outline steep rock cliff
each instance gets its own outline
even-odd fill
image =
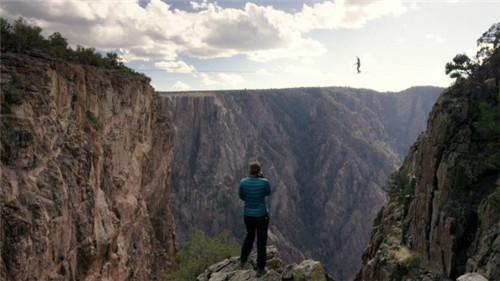
[[[3,280],[153,280],[172,265],[175,248],[174,226],[169,205],[169,168],[172,155],[172,134],[168,118],[156,109],[158,105],[148,78],[122,70],[104,69],[78,65],[15,53],[2,53],[1,76],[1,208],[1,253],[0,274]]]
[[[391,199],[378,215],[375,221],[371,241],[363,256],[363,265],[356,280],[452,280],[467,272],[477,272],[490,280],[500,280],[500,108],[499,73],[500,55],[497,48],[495,64],[488,62],[477,69],[471,78],[460,79],[439,98],[430,115],[427,130],[412,147],[399,172],[399,180],[393,183]]]
[[[233,231],[238,239],[243,238],[242,205],[237,195],[239,179],[245,176],[248,162],[255,158],[263,162],[265,174],[271,181],[274,192],[270,200],[271,222],[269,238],[280,248],[286,261],[298,261],[308,257],[321,260],[336,279],[345,280],[353,277],[360,263],[359,258],[369,238],[370,225],[378,210],[385,203],[385,193],[382,188],[388,176],[400,163],[400,158],[425,125],[426,117],[441,89],[431,87],[411,88],[403,93],[384,94],[371,91],[345,88],[308,88],[256,91],[237,91],[169,93],[162,94],[164,110],[170,113],[175,129],[172,180],[172,205],[180,243],[194,227],[214,235],[226,228]]]

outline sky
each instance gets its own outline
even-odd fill
[[[444,65],[459,53],[475,54],[477,38],[494,23],[500,21],[500,0],[344,0],[328,1],[306,0],[247,1],[231,0],[214,1],[208,0],[183,1],[179,0],[1,0],[0,15],[7,18],[22,17],[43,28],[45,36],[58,31],[74,46],[78,44],[105,52],[117,52],[126,65],[151,77],[153,86],[159,91],[279,88],[321,86],[344,86],[374,89],[380,91],[397,91],[420,85],[448,86],[453,82],[444,72]],[[361,74],[356,71],[356,56],[361,60]]]

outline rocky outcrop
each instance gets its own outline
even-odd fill
[[[363,256],[363,266],[355,280],[454,280],[461,274],[474,272],[492,280],[500,280],[500,126],[500,93],[498,85],[500,78],[498,52],[495,65],[487,61],[469,79],[460,79],[439,98],[430,115],[427,129],[411,149],[399,171],[399,180],[393,182],[390,200],[376,218],[370,243]]]
[[[458,278],[457,277],[457,281],[489,281],[481,275],[482,274],[476,273],[468,273],[463,275]]]
[[[1,233],[0,241],[1,253],[0,274],[3,280],[154,280],[172,265],[174,252],[174,226],[169,205],[170,188],[169,181],[169,169],[172,156],[172,131],[167,117],[157,109],[154,91],[146,77],[121,70],[105,69],[76,65],[54,60],[20,54],[2,53],[1,76]]]
[[[283,280],[296,281],[334,281],[332,277],[326,273],[321,263],[313,260],[305,260],[298,264],[292,264],[284,265],[277,248],[273,246],[267,246],[267,260],[266,273],[258,278],[256,275],[256,256],[255,252],[251,255],[247,264],[242,267],[240,266],[239,257],[231,257],[226,259],[211,266],[204,272],[197,277],[197,281],[258,281],[279,281]]]
[[[248,162],[256,157],[263,163],[265,175],[270,179],[274,192],[270,199],[271,221],[269,235],[272,242],[277,245],[287,262],[297,262],[309,257],[320,260],[336,279],[347,280],[354,277],[360,263],[359,257],[368,242],[371,222],[385,201],[384,185],[388,175],[400,164],[400,160],[418,133],[424,129],[427,115],[440,92],[440,88],[418,87],[399,93],[378,93],[373,91],[344,88],[308,88],[269,90],[169,93],[162,94],[164,110],[170,114],[175,128],[173,165],[172,170],[172,205],[180,243],[193,228],[198,228],[209,234],[216,234],[227,228],[233,231],[238,240],[243,237],[242,204],[236,195],[239,179],[245,176]]]

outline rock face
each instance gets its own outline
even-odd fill
[[[175,248],[174,226],[169,205],[170,190],[169,181],[169,168],[172,155],[172,133],[168,118],[158,111],[154,92],[146,77],[121,70],[109,70],[82,66],[19,54],[2,53],[1,76],[1,215],[1,252],[0,275],[6,280],[155,280],[162,270],[167,269],[172,265]]]
[[[406,195],[401,196],[401,190],[395,189],[388,203],[377,216],[369,245],[363,256],[363,266],[355,280],[445,280],[454,279],[467,272],[476,272],[491,280],[500,280],[500,126],[500,93],[498,85],[500,78],[499,67],[485,64],[479,69],[473,78],[459,80],[439,98],[430,115],[427,129],[411,149],[399,171],[410,188]]]
[[[266,274],[260,277],[256,277],[256,254],[254,253],[250,256],[249,261],[242,269],[240,266],[239,257],[232,257],[224,260],[211,266],[203,273],[197,277],[197,281],[258,281],[279,281],[283,280],[296,281],[334,281],[332,277],[326,273],[321,263],[313,260],[305,260],[298,264],[292,264],[284,265],[277,248],[273,246],[268,246],[267,251],[267,257]]]
[[[238,181],[246,175],[247,165],[252,158],[262,161],[265,175],[270,179],[274,192],[270,199],[270,240],[277,245],[287,262],[296,262],[308,257],[318,258],[338,280],[352,279],[360,263],[359,257],[368,242],[371,222],[385,201],[384,185],[388,175],[400,164],[400,159],[425,125],[427,115],[440,92],[439,88],[423,87],[410,89],[404,92],[383,94],[371,91],[345,88],[308,88],[258,91],[234,91],[179,93],[164,93],[162,103],[165,111],[170,113],[175,129],[172,175],[172,206],[180,243],[194,227],[210,234],[216,234],[227,228],[233,231],[238,240],[243,238],[242,205],[237,195]]]

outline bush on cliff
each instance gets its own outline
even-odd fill
[[[55,32],[47,38],[43,37],[41,28],[30,24],[22,18],[17,19],[11,23],[4,18],[0,17],[0,34],[1,50],[13,52],[33,54],[33,53],[44,54],[51,57],[77,63],[99,67],[110,68],[118,68],[133,71],[122,64],[116,53],[108,53],[104,56],[99,53],[93,48],[86,48],[78,45],[75,50],[69,47],[67,40],[59,32]]]
[[[477,78],[484,75],[484,67],[482,68],[479,66],[488,64],[493,65],[498,65],[500,58],[499,50],[500,44],[500,22],[494,24],[485,32],[482,35],[477,41],[477,45],[479,49],[474,58],[470,58],[465,54],[457,54],[452,60],[452,62],[448,62],[445,66],[445,73],[452,78],[456,78],[458,82],[466,78],[470,78],[478,80]]]
[[[389,181],[390,192],[389,192],[391,197],[395,198],[402,204],[407,205],[411,201],[414,196],[415,190],[415,183],[411,181],[404,171],[398,170],[391,174]]]
[[[176,271],[166,276],[166,281],[175,281],[196,280],[196,277],[204,271],[209,266],[223,259],[239,255],[239,247],[235,242],[231,240],[232,234],[227,230],[214,237],[209,237],[199,230],[195,230],[188,238],[184,244],[181,251],[176,258],[177,263],[177,267]]]

